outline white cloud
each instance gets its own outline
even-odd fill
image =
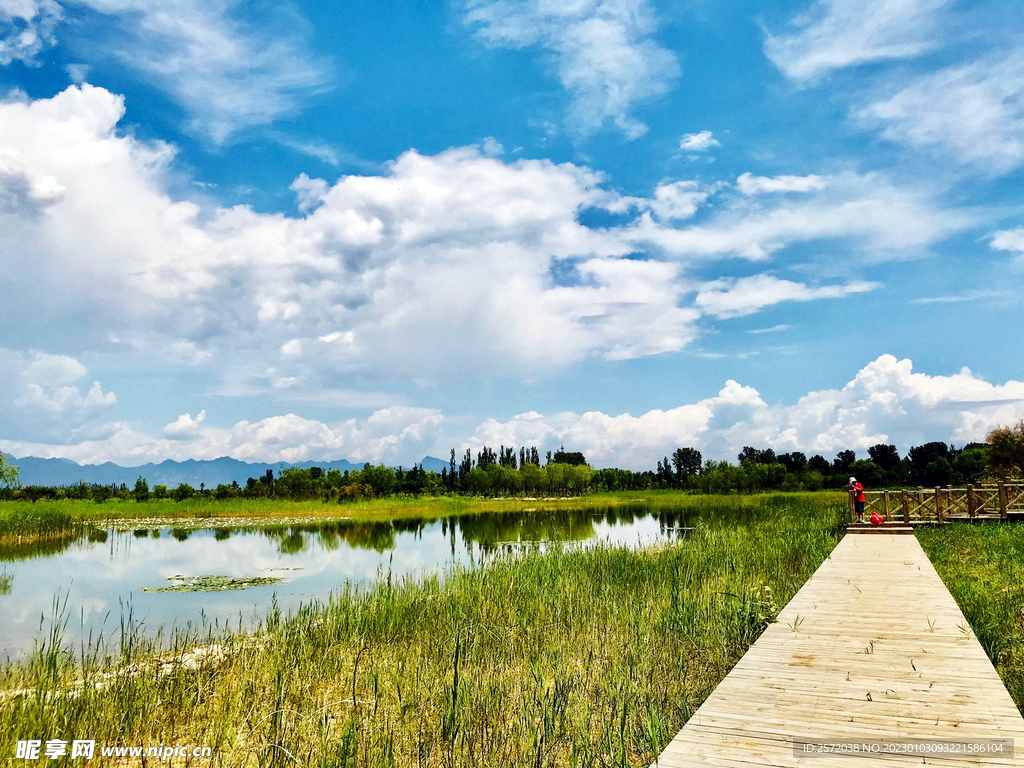
[[[167,459],[210,459],[224,456],[262,462],[349,459],[356,461],[407,463],[427,453],[446,456],[449,445],[478,449],[482,445],[537,445],[543,450],[564,443],[567,448],[583,451],[593,465],[646,469],[680,445],[697,447],[708,458],[734,458],[744,444],[830,455],[850,447],[864,456],[869,445],[891,441],[902,450],[932,440],[966,442],[983,439],[991,428],[1024,418],[1024,381],[992,384],[965,368],[953,375],[931,375],[914,371],[911,361],[884,354],[864,367],[843,388],[812,391],[790,404],[768,404],[756,389],[729,379],[715,396],[638,415],[600,413],[523,413],[506,420],[491,418],[481,422],[467,441],[442,434],[446,420],[438,410],[400,406],[379,409],[366,418],[327,423],[290,414],[224,427],[209,425],[204,412],[195,417],[184,413],[159,436],[142,433],[127,423],[114,424],[107,435],[60,444],[0,439],[0,449],[18,456],[66,457],[80,462],[136,464]],[[42,360],[48,376],[59,383],[77,375],[79,366],[54,356]]]
[[[282,116],[298,111],[307,95],[327,87],[332,78],[326,63],[308,56],[280,10],[273,18],[273,28],[260,29],[239,20],[237,0],[175,0],[65,0],[64,7],[70,12],[85,9],[105,16],[98,29],[103,40],[83,37],[76,53],[92,61],[111,56],[169,93],[191,116],[190,128],[219,143],[244,128],[269,124]],[[0,66],[18,59],[31,63],[45,47],[52,45],[64,10],[55,0],[0,0]],[[69,76],[78,84],[88,76],[89,66],[83,62],[68,65]]]
[[[80,85],[88,80],[91,69],[89,65],[81,63],[73,63],[67,65],[65,69],[71,81],[76,84]]]
[[[694,305],[704,313],[719,318],[733,318],[752,314],[767,306],[789,301],[801,302],[829,298],[838,298],[874,290],[880,284],[862,281],[856,281],[845,284],[813,287],[805,284],[782,279],[769,275],[762,274],[738,279],[724,278],[700,285]]]
[[[33,350],[22,352],[0,347],[0,434],[32,434],[58,440],[77,434],[86,434],[117,400],[113,392],[105,392],[98,381],[93,381],[90,386],[86,381],[87,369],[81,362],[71,356],[50,354]]]
[[[344,176],[334,185],[301,176],[295,187],[306,213],[295,218],[238,207],[218,209],[170,199],[165,190],[172,149],[115,134],[124,109],[121,98],[87,85],[32,104],[0,104],[0,135],[20,152],[26,174],[56,179],[66,190],[39,222],[14,217],[0,232],[2,247],[27,254],[3,278],[27,289],[0,311],[11,316],[41,304],[64,317],[74,311],[89,319],[70,330],[95,346],[112,340],[139,350],[188,350],[205,360],[213,353],[223,366],[261,356],[269,363],[283,355],[294,363],[348,371],[370,365],[391,375],[457,375],[468,368],[524,373],[566,365],[588,355],[622,357],[676,350],[692,338],[695,313],[677,308],[684,289],[680,265],[624,258],[636,249],[613,232],[589,228],[578,221],[582,211],[591,207],[622,209],[630,204],[604,189],[602,176],[586,168],[529,160],[506,163],[467,147],[428,157],[408,151],[378,176]],[[584,284],[560,284],[551,277],[555,263],[570,260]],[[296,376],[304,371],[283,367],[278,376]]]
[[[32,174],[22,163],[18,152],[0,147],[0,214],[19,214],[35,217],[48,207],[60,201],[65,190],[52,176],[40,176]]]
[[[660,219],[668,221],[685,219],[694,215],[698,209],[709,197],[715,189],[711,188],[701,189],[696,181],[678,181],[659,185],[655,190],[653,198],[646,205]]]
[[[463,22],[473,28],[477,36],[489,46],[507,48],[539,46],[550,52],[556,76],[570,95],[572,102],[568,117],[570,125],[579,133],[590,134],[597,130],[609,119],[629,138],[637,138],[648,128],[631,114],[636,105],[666,93],[680,71],[675,56],[654,41],[653,34],[657,26],[656,14],[649,0],[578,0],[568,3],[555,0],[468,0],[464,6]]]
[[[680,149],[689,152],[702,152],[714,147],[721,146],[720,142],[714,138],[711,131],[704,130],[698,133],[685,134],[680,141]]]
[[[772,177],[755,176],[748,172],[741,175],[737,178],[736,188],[744,195],[752,195],[766,193],[810,192],[824,189],[827,185],[826,179],[816,175],[799,176],[783,175]]]
[[[502,161],[470,146],[429,156],[407,151],[377,175],[346,175],[333,184],[301,175],[293,185],[301,206],[297,217],[174,199],[169,194],[174,148],[117,134],[124,100],[102,89],[83,84],[45,100],[0,104],[0,131],[19,191],[0,212],[0,251],[23,254],[0,273],[6,300],[0,304],[0,324],[31,315],[38,332],[60,333],[67,343],[205,367],[222,378],[223,390],[254,394],[286,391],[296,400],[322,386],[339,391],[338,377],[366,377],[430,383],[481,374],[532,378],[589,357],[617,359],[679,351],[695,337],[700,311],[688,301],[695,287],[687,272],[699,260],[738,256],[763,259],[791,244],[831,240],[856,262],[861,246],[875,258],[906,257],[972,222],[964,213],[940,209],[926,193],[896,187],[879,174],[825,176],[826,186],[798,198],[719,195],[699,226],[681,226],[721,185],[667,180],[648,198],[626,198],[608,189],[605,177],[585,167],[538,160]],[[618,223],[590,227],[581,221],[591,208],[614,214]]]
[[[1018,254],[1015,260],[1024,265],[1024,228],[1018,228],[1016,229],[998,231],[993,234],[990,241],[991,247],[996,250],[1007,251]]]
[[[206,418],[206,413],[205,409],[199,412],[194,419],[190,413],[182,414],[173,422],[166,425],[163,430],[164,434],[172,437],[181,438],[196,436],[199,432],[202,424]]]
[[[364,420],[352,419],[330,424],[290,414],[266,418],[255,422],[241,421],[229,427],[216,427],[205,423],[205,411],[195,418],[186,413],[164,429],[165,436],[158,437],[141,432],[127,424],[119,424],[113,434],[103,438],[62,445],[0,439],[0,448],[13,455],[67,458],[84,463],[101,463],[109,460],[126,466],[165,460],[210,459],[226,456],[253,462],[295,462],[346,458],[356,461],[396,463],[414,455],[417,461],[436,438],[444,419],[437,410],[422,408],[395,407],[376,411]]]
[[[859,371],[853,380],[841,388],[810,392],[791,405],[768,405],[755,389],[729,380],[716,396],[665,410],[653,410],[638,416],[623,414],[613,416],[598,412],[543,415],[535,412],[521,414],[506,421],[490,419],[482,423],[464,447],[533,444],[551,447],[564,443],[567,448],[583,451],[592,465],[647,469],[680,445],[702,449],[706,458],[734,458],[744,445],[829,454],[850,447],[866,458],[866,449],[877,442],[893,442],[903,451],[929,440],[964,442],[980,440],[996,425],[1013,423],[1024,416],[1024,382],[1014,381],[992,385],[965,368],[951,377],[912,372],[912,361],[885,354]]]
[[[62,16],[61,7],[53,0],[0,0],[0,66],[5,66],[15,61],[20,61],[31,65],[42,50],[53,43],[53,31]]]
[[[628,238],[638,244],[655,247],[674,257],[703,257],[733,255],[753,260],[763,260],[788,245],[819,240],[841,241],[845,247],[855,243],[871,253],[871,259],[902,258],[918,254],[929,245],[973,224],[975,218],[963,211],[938,209],[929,191],[896,186],[882,174],[841,173],[822,177],[822,188],[797,200],[782,199],[766,204],[756,196],[745,196],[718,210],[701,225],[675,229],[657,225],[650,217],[640,217],[628,230]]]
[[[1008,302],[1012,303],[1013,298],[1010,292],[991,290],[971,290],[958,294],[925,297],[914,299],[911,303],[916,305],[947,304],[968,302],[989,299],[997,299],[1003,302]]]
[[[969,64],[951,67],[912,79],[904,85],[854,112],[854,117],[865,127],[880,129],[884,138],[948,157],[962,164],[973,164],[995,173],[1004,173],[1019,167],[1024,161],[1024,50],[1018,50],[1005,57],[983,59]]]
[[[483,155],[490,157],[499,157],[505,153],[504,146],[493,137],[489,136],[484,138],[481,144],[481,151]]]
[[[747,330],[745,333],[757,335],[782,332],[790,329],[791,326],[787,324],[779,324],[769,327]]]
[[[938,46],[944,9],[951,4],[950,0],[859,0],[855,3],[844,0],[815,0],[808,10],[793,18],[790,32],[778,35],[766,34],[765,53],[782,72],[793,80],[806,81],[826,75],[834,70],[870,62],[916,57]]]

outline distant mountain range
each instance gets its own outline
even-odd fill
[[[83,482],[102,485],[125,484],[131,487],[139,476],[146,478],[151,487],[160,484],[172,487],[185,483],[197,488],[204,483],[209,488],[235,481],[244,486],[248,478],[264,476],[269,469],[277,476],[282,469],[290,467],[307,468],[317,466],[326,470],[335,468],[341,471],[361,469],[364,464],[341,460],[326,462],[309,461],[295,464],[283,463],[249,463],[226,457],[210,460],[164,461],[158,464],[150,463],[133,467],[125,467],[109,462],[96,465],[82,465],[68,459],[7,456],[20,470],[21,485],[68,486]],[[425,456],[421,463],[426,470],[440,472],[448,463],[434,457]]]

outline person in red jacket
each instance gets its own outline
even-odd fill
[[[857,517],[857,523],[864,523],[865,501],[865,496],[863,486],[855,477],[850,477],[848,487],[848,492],[852,501],[853,501]]]

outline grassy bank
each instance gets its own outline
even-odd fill
[[[177,638],[179,664],[157,663],[153,644],[135,637],[116,658],[93,652],[66,655],[52,639],[26,663],[4,669],[1,687],[26,693],[0,695],[0,753],[13,753],[15,740],[35,733],[63,739],[90,738],[102,743],[188,743],[214,746],[216,764],[239,766],[610,766],[647,765],[836,544],[845,519],[845,503],[822,497],[767,496],[706,499],[720,513],[699,524],[681,543],[644,551],[607,547],[530,552],[518,557],[499,557],[482,569],[452,571],[443,579],[381,583],[369,590],[344,589],[324,605],[310,607],[289,618],[271,614],[255,636],[223,635],[207,628],[202,637]],[[181,654],[194,644],[220,643],[218,650],[199,657]]]
[[[944,527],[918,529],[917,537],[958,604],[999,673],[1019,709],[1024,713],[1024,524],[974,525],[959,523]]]
[[[62,536],[71,533],[77,526],[115,521],[223,521],[243,523],[338,519],[382,521],[421,517],[434,519],[477,512],[562,510],[597,506],[606,507],[643,504],[699,510],[716,506],[718,496],[694,495],[679,491],[595,493],[583,496],[533,499],[520,497],[494,498],[455,496],[388,497],[339,503],[335,502],[250,499],[221,500],[201,498],[178,502],[167,500],[141,502],[112,500],[102,503],[73,500],[26,502],[20,501],[0,502],[0,539]],[[796,496],[832,500],[846,498],[838,494],[796,494]],[[759,496],[736,496],[728,498],[747,499],[747,504],[756,504]]]
[[[65,502],[35,504],[24,502],[1,502],[0,507],[0,546],[7,544],[16,544],[24,540],[54,540],[70,536],[80,529],[86,517],[80,510],[74,508]]]

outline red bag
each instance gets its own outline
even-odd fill
[[[870,519],[871,524],[875,525],[879,525],[884,523],[884,518],[876,512],[872,512]]]

